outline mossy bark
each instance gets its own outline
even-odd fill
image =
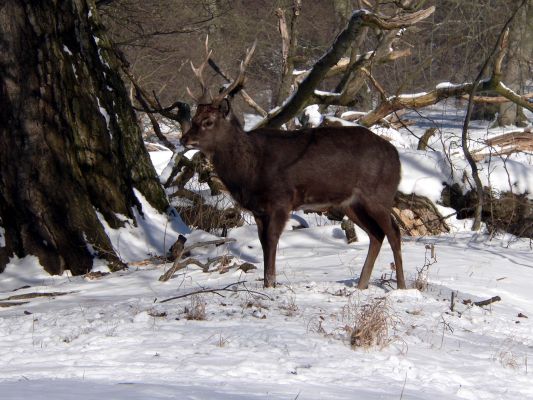
[[[5,234],[4,246],[0,248],[0,272],[12,256],[36,255],[48,273],[58,274],[69,268],[75,274],[83,274],[91,269],[94,255],[105,259],[115,268],[124,264],[115,252],[100,220],[99,213],[113,229],[122,225],[120,214],[134,220],[133,207],[142,208],[134,192],[135,187],[157,210],[164,211],[168,203],[143,144],[139,128],[117,67],[118,63],[100,23],[92,0],[49,0],[44,2],[28,1],[11,1],[3,3],[0,9],[0,222]]]

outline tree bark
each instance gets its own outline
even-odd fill
[[[282,40],[282,68],[280,84],[275,103],[278,107],[289,95],[291,91],[291,86],[293,83],[294,59],[296,53],[297,41],[297,24],[301,9],[301,0],[293,0],[292,8],[288,23],[285,13],[281,8],[277,9],[275,13],[279,20],[278,23],[280,33]]]
[[[0,4],[0,223],[5,235],[4,243],[0,242],[0,272],[12,256],[35,255],[48,273],[58,274],[68,269],[74,274],[84,274],[92,268],[94,257],[106,259],[111,267],[118,268],[124,266],[105,232],[103,220],[113,229],[122,226],[126,217],[135,221],[134,206],[142,214],[141,205],[135,194],[135,188],[160,212],[168,207],[168,201],[160,185],[143,144],[140,132],[124,85],[118,72],[118,63],[110,48],[110,43],[100,24],[93,0],[50,0],[46,1],[7,1]]]
[[[506,62],[502,72],[505,80],[509,88],[518,93],[527,85],[527,80],[530,79],[530,70],[528,65],[533,57],[533,33],[531,32],[533,27],[533,7],[526,2],[523,7],[519,10],[515,18],[515,22],[511,26],[509,36],[509,40],[512,44],[509,48],[507,53]],[[520,107],[516,104],[512,102],[500,103],[497,122],[498,126],[516,125],[517,126],[524,125],[523,115],[520,111]]]

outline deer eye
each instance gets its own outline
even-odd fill
[[[207,119],[202,122],[202,127],[205,128],[211,128],[214,124],[213,120]]]

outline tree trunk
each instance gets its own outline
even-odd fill
[[[507,61],[503,71],[503,75],[502,79],[506,82],[507,86],[519,94],[527,84],[527,80],[530,79],[530,67],[528,65],[533,57],[533,35],[532,31],[533,25],[531,18],[533,18],[533,7],[527,3],[519,10],[511,29],[509,41],[511,44],[508,50]],[[497,126],[506,126],[510,125],[523,126],[527,125],[527,120],[525,120],[523,113],[517,104],[510,102],[500,104],[497,122]]]
[[[1,2],[0,8],[0,229],[6,238],[0,238],[0,273],[12,256],[36,255],[48,273],[58,274],[69,268],[73,274],[84,274],[92,268],[94,257],[106,259],[111,267],[119,268],[123,265],[104,229],[103,220],[112,228],[123,226],[125,217],[135,221],[134,206],[142,213],[140,203],[135,194],[135,188],[159,211],[165,211],[168,203],[143,144],[140,132],[124,85],[118,73],[118,63],[100,23],[93,0],[63,0]]]
[[[280,8],[275,12],[279,20],[278,22],[280,34],[282,39],[282,66],[280,86],[279,87],[275,102],[276,105],[281,105],[286,98],[290,95],[293,82],[294,60],[296,54],[297,42],[297,24],[299,15],[300,15],[302,4],[301,0],[293,0],[291,13],[289,13],[289,21],[287,21],[287,17],[285,11]]]

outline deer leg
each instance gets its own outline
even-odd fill
[[[405,279],[404,274],[403,267],[403,263],[401,251],[401,235],[400,230],[398,226],[391,216],[389,214],[390,221],[389,226],[385,226],[385,232],[390,245],[393,252],[396,274],[397,280],[397,289],[406,289]]]
[[[275,287],[276,283],[276,270],[275,261],[278,242],[288,217],[288,212],[284,210],[278,210],[269,214],[260,215],[254,216],[258,227],[258,232],[263,251],[264,259],[264,287]]]
[[[368,285],[375,262],[381,248],[385,235],[383,231],[377,223],[365,210],[364,208],[357,204],[350,206],[346,211],[347,216],[355,223],[359,226],[368,234],[370,241],[368,252],[361,273],[358,284],[358,288],[362,290],[368,288]]]
[[[395,221],[392,218],[390,210],[385,207],[377,205],[375,205],[371,212],[371,216],[376,222],[385,234],[393,252],[397,282],[397,288],[402,290],[406,288],[401,251],[401,236],[399,228]]]

